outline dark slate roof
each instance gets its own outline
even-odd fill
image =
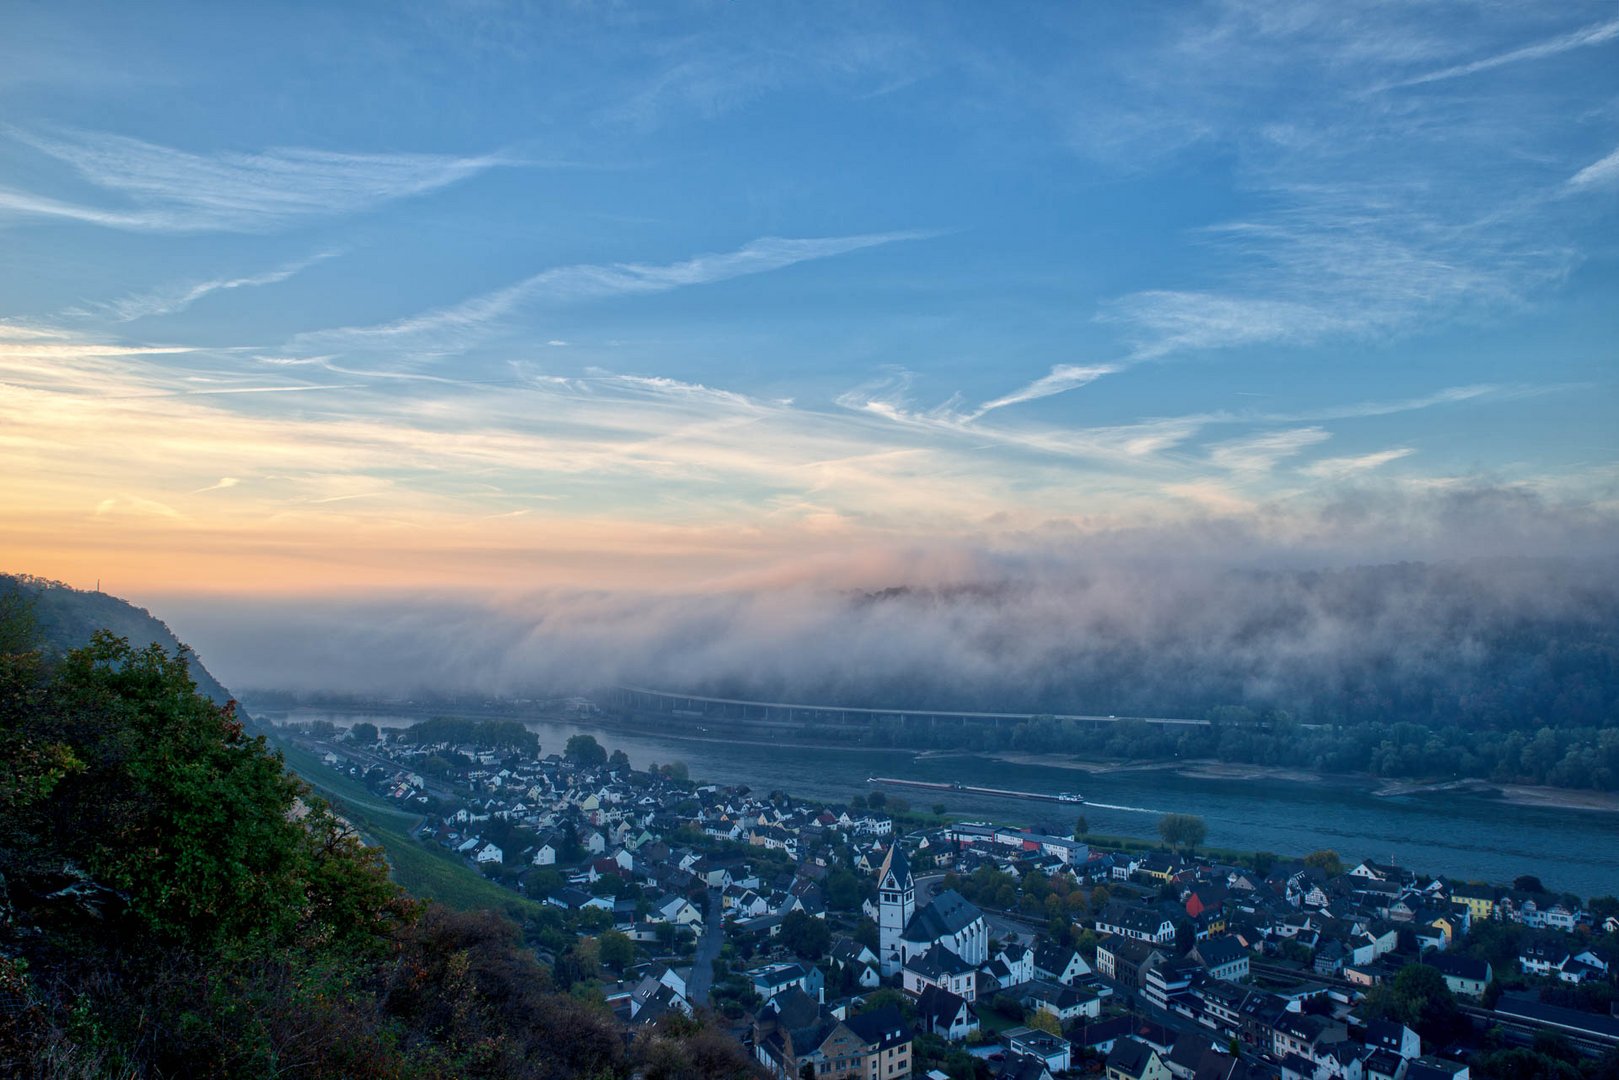
[[[1201,1056],[1193,1075],[1193,1080],[1247,1080],[1251,1076],[1260,1076],[1258,1072],[1251,1070],[1247,1064],[1238,1058],[1211,1048]]]
[[[1247,952],[1235,938],[1228,936],[1210,937],[1195,944],[1196,954],[1206,966],[1213,967],[1223,966],[1241,959]]]
[[[1136,939],[1110,935],[1103,938],[1102,945],[1117,958],[1139,967],[1154,952],[1161,956],[1165,955],[1162,948],[1152,943]]]
[[[911,1041],[913,1036],[898,1007],[892,1004],[881,1008],[852,1017],[844,1022],[846,1026],[869,1045],[873,1045],[879,1050],[885,1050]]]
[[[799,985],[795,984],[774,996],[764,1007],[776,1013],[781,1026],[790,1030],[802,1029],[811,1026],[821,1018],[821,1007],[815,998],[806,993]]]
[[[1058,944],[1043,936],[1035,942],[1035,966],[1042,970],[1060,974],[1066,969],[1076,951],[1070,946]]]
[[[947,1028],[956,1021],[966,1003],[964,999],[950,991],[934,985],[925,987],[917,1002],[917,1011],[919,1017],[929,1029]]]
[[[1017,1054],[1008,1056],[996,1074],[996,1080],[1048,1080],[1052,1076],[1045,1063],[1040,1057],[1030,1054]]]
[[[877,877],[879,885],[886,879],[889,873],[893,873],[902,886],[911,878],[911,872],[905,855],[900,844],[896,841],[890,848],[878,872]]]
[[[1400,1072],[1404,1060],[1396,1053],[1386,1049],[1376,1049],[1365,1060],[1365,1067],[1368,1072],[1374,1072],[1391,1077]]]
[[[954,890],[947,890],[934,896],[931,902],[917,912],[905,929],[903,936],[905,940],[915,942],[932,941],[958,932],[983,916],[979,909]]]
[[[936,943],[924,953],[911,959],[904,964],[905,968],[916,972],[930,979],[964,975],[975,969],[950,950]]]
[[[1542,1003],[1535,999],[1514,994],[1503,995],[1496,1007],[1496,1012],[1535,1020],[1578,1032],[1599,1035],[1611,1039],[1619,1039],[1619,1017],[1607,1016]]]
[[[1190,1072],[1195,1071],[1204,1054],[1213,1048],[1212,1036],[1193,1031],[1184,1033],[1176,1039],[1168,1057],[1168,1062],[1185,1069]]]
[[[1367,1046],[1390,1050],[1398,1054],[1403,1044],[1404,1025],[1384,1019],[1374,1019],[1367,1022],[1364,1041]]]
[[[1084,1025],[1080,1028],[1073,1042],[1081,1046],[1093,1046],[1099,1043],[1127,1036],[1132,1029],[1133,1018],[1128,1016],[1118,1016]]]
[[[1440,953],[1426,958],[1423,962],[1435,968],[1445,975],[1463,979],[1483,981],[1489,978],[1489,966],[1486,962],[1470,957]]]
[[[1106,1061],[1109,1070],[1115,1069],[1131,1077],[1139,1077],[1148,1069],[1155,1052],[1144,1043],[1132,1038],[1123,1038],[1116,1042]]]

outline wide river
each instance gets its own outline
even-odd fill
[[[1548,888],[1589,896],[1619,894],[1619,814],[1517,806],[1480,796],[1441,794],[1380,798],[1347,784],[1189,778],[1162,772],[1121,772],[1096,775],[1055,766],[1013,764],[976,756],[919,757],[914,751],[818,748],[725,741],[717,723],[702,737],[567,721],[528,720],[524,723],[539,736],[543,753],[560,753],[569,735],[589,732],[610,749],[623,749],[635,767],[683,760],[694,779],[841,802],[872,789],[868,776],[951,782],[1022,791],[1082,794],[1088,802],[1082,807],[1035,800],[977,796],[951,791],[886,789],[921,808],[943,803],[949,813],[972,819],[1041,826],[1066,835],[1081,812],[1096,834],[1156,838],[1157,815],[1168,812],[1195,814],[1207,821],[1209,846],[1297,855],[1331,847],[1349,861],[1365,858],[1396,862],[1419,872],[1505,883],[1522,874],[1537,874]],[[407,726],[420,718],[297,710],[292,720],[328,718],[341,727],[364,718],[383,726]]]

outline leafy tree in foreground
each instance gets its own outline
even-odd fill
[[[196,693],[183,659],[104,635],[54,665],[0,635],[0,813],[0,1075],[122,1078],[299,1076],[316,1080],[435,1077],[623,1080],[631,1069],[619,1031],[603,1006],[563,994],[509,920],[493,912],[466,914],[416,904],[389,881],[379,851],[363,847],[341,819],[287,772],[261,739],[247,737],[230,707],[220,708]],[[664,1068],[641,1062],[647,1076],[741,1076],[747,1064],[737,1051],[724,1056],[713,1028],[693,1023],[659,1037]],[[598,957],[618,946],[592,943]]]

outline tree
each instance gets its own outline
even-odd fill
[[[1038,1008],[1031,1010],[1026,1020],[1027,1026],[1057,1036],[1062,1036],[1061,1022],[1055,1014],[1045,1009]]]
[[[1073,831],[1073,836],[1075,840],[1079,840],[1089,834],[1089,828],[1088,821],[1085,815],[1080,815],[1077,819]]]
[[[608,757],[607,752],[591,734],[579,734],[570,737],[566,743],[564,755],[566,759],[584,766],[596,766],[606,764]]]
[[[865,996],[863,1003],[859,1006],[857,1014],[875,1011],[891,1005],[897,1008],[907,1019],[914,1019],[916,1012],[915,1000],[900,991],[890,987],[882,987]]]
[[[801,910],[795,910],[787,915],[781,923],[780,936],[783,945],[804,960],[819,960],[825,956],[830,946],[830,931],[825,921],[814,917]]]
[[[361,721],[352,725],[349,732],[351,740],[363,746],[372,746],[379,740],[379,731],[376,725],[369,722]]]
[[[824,892],[827,905],[836,911],[858,911],[865,896],[865,890],[862,879],[847,869],[841,868],[829,874],[826,880]]]
[[[615,769],[620,768],[630,768],[630,762],[627,754],[621,749],[615,749],[610,756],[608,760],[608,764]]]
[[[1303,861],[1307,865],[1321,870],[1330,877],[1335,877],[1343,872],[1343,864],[1337,852],[1330,849],[1324,849],[1313,852],[1306,856]]]
[[[1161,816],[1157,829],[1162,839],[1176,849],[1185,848],[1193,851],[1203,842],[1207,834],[1207,826],[1203,819],[1194,815],[1173,813]]]
[[[71,761],[30,806],[10,807],[0,798],[0,818],[22,814],[47,833],[58,858],[87,870],[97,882],[124,895],[148,934],[157,940],[211,945],[238,940],[291,942],[328,933],[341,940],[368,939],[395,925],[407,907],[376,849],[365,849],[303,784],[290,776],[262,738],[248,737],[231,704],[221,708],[196,692],[183,651],[172,657],[156,644],[137,651],[127,641],[99,631],[88,646],[65,655],[33,709],[0,718],[0,728],[38,746],[54,745]]]
[[[603,933],[599,941],[599,953],[601,962],[618,972],[623,973],[634,963],[636,953],[633,941],[625,934],[617,930],[610,930]]]
[[[1368,993],[1364,1007],[1364,1015],[1369,1019],[1386,1019],[1404,1023],[1432,1042],[1446,1042],[1466,1026],[1466,1019],[1461,1013],[1443,976],[1435,967],[1413,962],[1403,967],[1393,981],[1375,987]]]
[[[1546,891],[1538,876],[1525,874],[1516,877],[1513,882],[1513,888],[1518,891],[1540,894]]]

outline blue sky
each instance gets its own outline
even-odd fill
[[[22,568],[83,583],[104,573],[140,589],[310,588],[689,580],[855,546],[1208,517],[1276,517],[1371,490],[1409,498],[1483,484],[1611,513],[1615,489],[1619,12],[1611,3],[1222,3],[1143,5],[506,5],[13,5],[0,41],[0,395],[5,545]]]

